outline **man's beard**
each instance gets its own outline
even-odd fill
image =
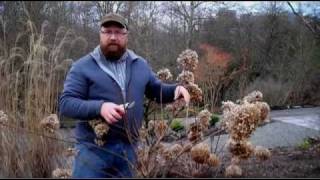
[[[117,44],[113,44],[103,45],[101,43],[100,48],[101,46],[101,50],[105,56],[107,60],[114,61],[116,61],[120,59],[125,52],[126,51],[126,47],[123,47]],[[117,46],[117,50],[115,50],[113,46]]]

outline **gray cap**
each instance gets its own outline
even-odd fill
[[[100,24],[100,27],[109,22],[115,22],[120,24],[124,28],[128,29],[127,23],[125,18],[119,14],[113,13],[109,13],[102,17]]]

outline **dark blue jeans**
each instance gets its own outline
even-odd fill
[[[79,143],[74,147],[79,151],[75,158],[73,165],[72,174],[72,178],[122,178],[129,177],[129,178],[134,176],[133,166],[136,162],[136,156],[134,151],[135,147],[133,145],[120,141],[116,143],[108,143],[101,147],[97,147],[96,145]]]

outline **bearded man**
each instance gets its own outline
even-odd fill
[[[78,152],[73,165],[72,174],[73,178],[96,178],[119,177],[134,177],[134,166],[136,162],[136,155],[135,150],[137,146],[139,131],[142,125],[144,107],[143,109],[144,97],[154,99],[159,103],[167,103],[172,102],[176,99],[183,97],[187,105],[190,100],[190,96],[187,90],[182,86],[175,84],[166,84],[160,81],[150,67],[145,59],[137,55],[131,50],[127,48],[129,31],[127,20],[118,14],[111,13],[102,18],[100,24],[100,44],[91,52],[73,63],[66,77],[64,84],[64,88],[59,100],[59,111],[61,115],[78,120],[75,129],[75,135],[77,142],[75,147]],[[91,122],[92,119],[102,119],[108,126],[108,131],[105,136],[99,137],[103,144],[96,143],[97,136]],[[129,103],[129,107],[124,105]]]

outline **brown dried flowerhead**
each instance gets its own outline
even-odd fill
[[[188,49],[187,49],[180,54],[177,59],[177,62],[182,69],[185,70],[189,71],[194,72],[194,71],[197,67],[198,63],[198,55],[195,51]]]
[[[97,125],[103,122],[101,119],[91,119],[93,120],[89,120],[88,122],[90,126],[94,129],[96,125]]]
[[[180,144],[174,144],[174,145],[170,147],[170,151],[172,152],[173,156],[177,156],[178,154],[182,152],[183,148]]]
[[[222,107],[223,113],[225,113],[229,112],[237,106],[237,104],[233,103],[234,102],[227,100],[229,101],[222,101]]]
[[[201,164],[205,163],[206,161],[210,156],[210,154],[209,145],[204,143],[200,143],[198,144],[191,149],[191,156],[194,161]]]
[[[254,152],[254,148],[250,142],[246,140],[240,141],[236,141],[232,139],[228,139],[227,144],[227,146],[230,152],[235,156],[237,156],[242,159],[246,159],[250,157],[253,153]]]
[[[183,150],[181,151],[185,152],[189,152],[193,146],[194,145],[190,142],[186,142],[183,146]]]
[[[8,122],[8,117],[6,113],[3,112],[5,111],[0,110],[0,125],[3,124],[7,124]]]
[[[242,168],[241,170],[240,166],[236,165],[230,165],[226,168],[225,175],[227,177],[238,177],[242,175]]]
[[[58,118],[56,114],[52,114],[47,117],[41,120],[40,125],[40,127],[46,131],[46,132],[53,133],[55,132],[55,130],[59,129],[60,125]]]
[[[185,87],[188,91],[190,95],[190,101],[195,102],[201,102],[202,100],[202,94],[203,94],[201,89],[199,88],[197,84],[191,83],[187,85],[185,86],[187,87]]]
[[[220,162],[218,158],[215,154],[210,154],[209,158],[207,159],[205,163],[209,165],[210,166],[214,167],[218,166]]]
[[[257,103],[253,103],[260,109],[260,122],[268,122],[269,120],[270,107],[269,106],[266,102],[255,102]]]
[[[160,80],[165,82],[166,81],[171,80],[173,76],[172,75],[169,69],[167,68],[163,68],[165,69],[160,69],[157,73],[157,75]]]
[[[254,154],[258,159],[262,160],[266,160],[270,158],[271,154],[271,153],[268,149],[261,146],[256,146],[254,150]]]
[[[108,124],[104,122],[100,122],[102,123],[97,124],[94,128],[95,133],[98,138],[102,138],[103,136],[107,134],[110,128]]]
[[[194,74],[192,72],[188,71],[183,71],[178,75],[177,80],[179,82],[183,85],[186,85],[194,83]]]
[[[155,121],[155,134],[158,139],[163,137],[165,135],[168,128],[168,126],[166,122],[167,121],[161,120],[157,120],[159,121]]]
[[[243,98],[243,102],[254,103],[252,102],[262,101],[263,97],[263,94],[259,91],[256,90],[250,93],[246,96]]]
[[[194,143],[199,141],[202,140],[203,136],[202,132],[189,132],[187,137],[190,142]]]
[[[56,169],[52,172],[53,179],[54,178],[69,178],[67,179],[71,178],[72,174],[72,173],[71,169],[62,169],[58,168]]]
[[[182,98],[175,100],[173,103],[166,105],[165,110],[170,111],[172,111],[175,116],[176,116],[179,111],[183,109],[186,105],[186,103],[184,99]]]
[[[212,115],[212,113],[210,113],[207,109],[203,109],[205,110],[200,111],[197,117],[199,118],[200,122],[201,125],[203,129],[207,129],[208,128],[210,124],[209,122]]]
[[[232,138],[236,140],[246,139],[250,137],[251,133],[256,129],[259,123],[260,115],[260,109],[258,108],[253,104],[245,103],[245,104],[237,106],[231,111],[226,114],[222,115],[228,123],[227,124],[227,130]]]

